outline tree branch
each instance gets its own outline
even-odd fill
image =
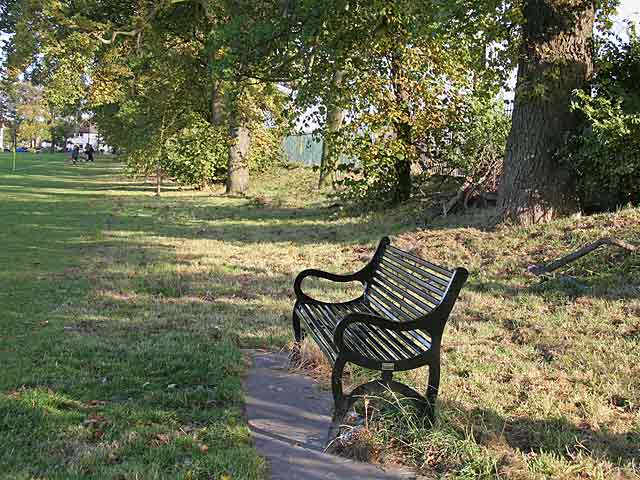
[[[112,32],[110,39],[103,38],[101,34],[97,32],[91,32],[91,35],[98,39],[102,43],[106,45],[114,43],[117,37],[121,35],[123,36],[134,37],[138,35],[142,31],[138,28],[130,31],[116,31]]]
[[[546,264],[538,265],[530,265],[527,270],[535,275],[540,275],[551,272],[586,255],[591,252],[604,245],[610,245],[619,247],[633,253],[640,253],[640,246],[633,245],[624,241],[617,239],[608,237],[604,237],[592,243],[591,243],[572,253]]]
[[[145,16],[139,26],[130,30],[122,31],[115,31],[111,33],[111,39],[104,38],[99,32],[89,32],[92,36],[98,39],[101,43],[106,45],[113,44],[118,36],[137,37],[137,44],[138,50],[140,46],[142,29],[145,24],[155,18],[158,13],[165,4],[165,3],[159,0],[149,14]],[[171,2],[175,4],[179,2]]]

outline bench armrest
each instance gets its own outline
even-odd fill
[[[367,280],[369,276],[367,273],[368,270],[366,266],[365,268],[355,273],[343,275],[323,271],[316,269],[308,269],[304,270],[298,274],[294,282],[294,290],[297,300],[308,301],[316,301],[302,291],[302,284],[303,280],[308,277],[314,277],[329,280],[334,282],[345,283],[356,281],[358,281],[364,284]]]
[[[355,273],[346,275],[336,274],[315,269],[308,269],[299,273],[294,282],[294,291],[298,301],[307,301],[318,302],[304,293],[301,286],[304,279],[310,276],[326,279],[331,281],[344,283],[358,281],[364,285],[369,282],[373,274],[375,263],[390,242],[389,237],[383,237],[379,243],[372,259],[361,269]]]
[[[372,325],[382,329],[400,332],[400,331],[423,330],[427,331],[432,337],[438,337],[440,332],[436,328],[432,328],[428,319],[432,315],[428,315],[417,320],[405,322],[400,322],[392,321],[382,317],[370,314],[362,313],[350,313],[338,323],[334,331],[334,344],[339,351],[350,350],[344,343],[344,332],[350,325],[360,323]],[[439,317],[438,313],[434,309],[434,317]]]

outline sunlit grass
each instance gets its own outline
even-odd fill
[[[315,173],[301,168],[275,171],[256,180],[247,197],[226,197],[220,188],[195,192],[169,186],[157,200],[151,184],[124,178],[115,159],[101,158],[96,165],[66,166],[64,155],[19,157],[23,167],[37,161],[46,165],[11,173],[5,155],[0,160],[0,466],[7,478],[216,478],[263,478],[263,465],[252,450],[242,411],[242,347],[282,348],[291,341],[292,282],[296,273],[307,266],[348,273],[366,263],[381,235],[391,235],[395,243],[443,265],[468,267],[472,274],[445,332],[439,422],[433,429],[399,413],[386,416],[377,435],[429,475],[456,478],[635,478],[640,456],[640,260],[615,249],[601,249],[543,282],[527,273],[527,265],[559,256],[605,234],[638,241],[640,209],[626,209],[616,214],[560,221],[546,227],[488,229],[490,213],[482,212],[428,222],[420,203],[355,217],[337,208],[315,187]],[[351,298],[358,289],[317,283],[309,286],[313,294],[328,299]],[[425,371],[405,373],[404,380],[423,390]],[[373,374],[356,370],[354,382]]]

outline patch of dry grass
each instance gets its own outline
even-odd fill
[[[637,478],[640,471],[640,259],[614,249],[601,249],[543,280],[527,273],[527,266],[560,256],[604,235],[639,241],[640,209],[626,209],[614,214],[558,221],[546,226],[489,228],[490,211],[427,222],[419,204],[357,216],[332,207],[322,192],[315,191],[315,173],[299,168],[275,172],[255,180],[248,197],[226,197],[218,190],[195,192],[168,188],[158,201],[151,186],[128,181],[114,163],[95,173],[85,170],[41,172],[31,177],[0,177],[1,210],[19,220],[0,234],[4,247],[0,257],[11,269],[0,272],[5,321],[0,327],[0,357],[4,368],[0,407],[6,418],[31,418],[33,422],[11,422],[0,438],[0,464],[24,476],[49,472],[61,458],[70,458],[68,479],[128,472],[146,478],[190,471],[194,479],[233,470],[238,478],[255,478],[261,470],[258,460],[247,452],[247,431],[237,414],[241,368],[237,367],[240,347],[284,348],[291,340],[292,279],[302,268],[314,267],[336,272],[354,272],[369,259],[380,237],[390,234],[393,242],[439,264],[467,267],[472,273],[445,332],[439,418],[433,429],[407,411],[389,406],[370,425],[371,441],[394,449],[430,476],[450,478]],[[82,424],[91,414],[76,406],[50,409],[58,394],[72,402],[106,401],[97,413],[109,421],[102,438],[93,438],[94,424]],[[306,284],[314,296],[334,300],[354,298],[360,285]],[[329,367],[313,345],[305,345],[303,358],[327,381]],[[16,391],[23,385],[33,396],[37,409],[2,392]],[[424,390],[426,371],[403,373],[405,382]],[[237,446],[225,454],[199,451],[199,444]],[[209,426],[204,434],[179,435],[181,425]],[[354,384],[375,374],[353,369]],[[30,438],[49,438],[45,446],[31,444]]]

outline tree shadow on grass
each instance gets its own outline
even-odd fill
[[[465,424],[473,426],[474,438],[479,444],[500,449],[501,444],[525,454],[539,454],[544,453],[560,457],[571,463],[579,453],[603,459],[615,465],[619,464],[626,467],[637,467],[637,460],[640,456],[640,431],[613,432],[605,428],[596,428],[586,424],[578,425],[563,417],[537,419],[524,416],[506,417],[491,409],[480,407],[469,409],[453,402],[444,402],[441,407],[458,415],[462,412]]]
[[[550,300],[555,299],[560,299],[564,301],[568,298],[575,300],[581,298],[605,298],[611,300],[631,300],[640,298],[640,280],[634,273],[619,271],[612,271],[587,278],[571,276],[560,276],[536,279],[529,285],[520,287],[495,281],[485,282],[473,282],[473,273],[470,281],[466,284],[465,289],[480,293],[488,293],[505,298],[513,298],[521,294],[536,295]]]

